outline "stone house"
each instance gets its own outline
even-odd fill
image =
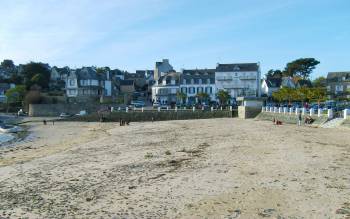
[[[348,72],[329,72],[327,76],[327,94],[328,92],[330,98],[350,98],[350,71]]]

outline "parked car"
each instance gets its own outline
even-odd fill
[[[76,116],[82,116],[87,115],[87,112],[84,110],[80,111],[77,115],[76,113]]]
[[[144,107],[145,106],[145,102],[143,101],[131,101],[131,106],[138,108]]]
[[[73,116],[67,113],[61,113],[59,117],[64,118],[70,117]]]

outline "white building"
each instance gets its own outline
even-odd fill
[[[261,87],[262,95],[264,95],[268,97],[271,97],[273,92],[275,92],[279,90],[280,88],[284,87],[295,88],[296,86],[292,78],[290,77],[284,77],[280,78],[268,78],[263,80],[261,84]]]
[[[228,91],[232,99],[236,99],[238,97],[261,97],[261,86],[260,82],[261,74],[260,67],[259,63],[242,63],[240,64],[218,64],[215,73],[215,83],[217,91],[224,90]]]
[[[198,94],[202,93],[206,93],[209,97],[207,101],[215,101],[216,99],[215,73],[215,69],[196,69],[192,70],[183,70],[180,79],[180,92],[186,94],[186,103],[193,104],[198,103],[199,101]]]
[[[161,105],[172,105],[176,104],[177,100],[177,93],[179,90],[179,82],[180,74],[175,72],[172,72],[160,77],[155,83],[152,88],[152,101],[153,103],[157,103]]]

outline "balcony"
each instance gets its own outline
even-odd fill
[[[228,76],[223,76],[221,77],[217,77],[216,80],[221,81],[232,81],[232,77]]]

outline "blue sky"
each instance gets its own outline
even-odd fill
[[[76,67],[87,66],[106,66],[132,71],[139,69],[153,69],[155,62],[164,58],[169,58],[172,65],[178,70],[182,68],[214,68],[217,63],[260,62],[264,74],[269,69],[282,69],[287,62],[302,57],[313,57],[321,61],[313,76],[324,75],[330,71],[341,71],[350,70],[350,0],[193,0],[40,0],[0,0],[0,59],[11,58],[16,64],[31,61],[42,61],[52,65]]]

